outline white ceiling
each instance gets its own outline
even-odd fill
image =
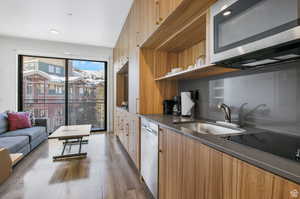
[[[0,34],[12,36],[36,39],[74,43],[93,45],[109,47],[114,47],[117,39],[130,8],[133,0],[0,0]],[[50,29],[55,29],[59,31],[59,34],[54,34],[50,32]]]

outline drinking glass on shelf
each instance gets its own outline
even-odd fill
[[[205,57],[203,56],[199,57],[196,59],[196,67],[200,67],[204,65],[205,63]]]

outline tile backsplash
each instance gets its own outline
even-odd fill
[[[195,117],[216,120],[224,120],[224,113],[216,108],[219,103],[224,103],[230,106],[232,111],[232,120],[243,125],[250,125],[278,132],[295,134],[300,136],[300,62],[294,62],[270,68],[263,69],[255,72],[251,71],[245,71],[234,74],[227,75],[222,76],[196,80],[183,80],[179,82],[179,91],[189,91],[198,90],[199,96],[196,101],[195,112]]]

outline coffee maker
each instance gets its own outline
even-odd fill
[[[180,116],[181,114],[181,96],[175,96],[173,100],[174,101],[173,110],[173,115],[176,116]]]
[[[172,115],[173,113],[173,107],[175,103],[174,100],[164,100],[163,103],[163,110],[164,114],[168,115]]]

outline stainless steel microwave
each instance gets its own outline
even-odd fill
[[[230,67],[253,67],[290,59],[300,58],[299,48],[300,44],[300,0],[219,0],[211,9],[212,24],[211,28],[212,36],[212,63],[216,63],[226,65]]]

